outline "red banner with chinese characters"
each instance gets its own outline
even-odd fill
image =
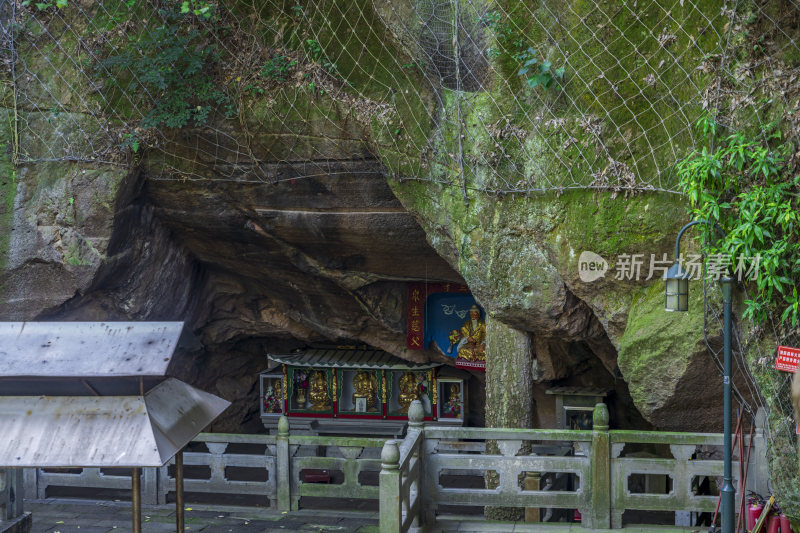
[[[777,352],[776,369],[793,373],[797,372],[798,362],[800,362],[800,349],[791,347],[779,346]]]
[[[428,295],[436,293],[447,293],[451,292],[468,293],[469,289],[464,285],[449,283],[409,283],[408,302],[407,329],[407,348],[414,350],[420,350],[424,349],[425,328],[425,314],[426,302]]]

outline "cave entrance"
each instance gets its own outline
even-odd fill
[[[592,410],[595,404],[602,402],[607,404],[611,418],[610,424],[613,429],[631,429],[652,430],[653,426],[646,421],[635,407],[626,382],[622,378],[614,358],[616,351],[606,337],[604,342],[590,341],[567,341],[555,338],[534,338],[533,380],[532,393],[533,427],[551,429],[591,429]]]

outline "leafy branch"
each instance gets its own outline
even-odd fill
[[[68,4],[68,0],[57,0],[54,2],[47,1],[39,2],[34,2],[31,0],[23,0],[22,5],[23,7],[27,7],[33,4],[39,11],[45,10],[54,6],[60,9],[65,8]]]
[[[318,64],[331,75],[335,77],[338,76],[338,66],[328,58],[319,42],[309,38],[306,42],[308,53],[312,61]]]
[[[211,19],[214,13],[214,4],[205,0],[183,0],[181,3],[180,13],[185,14],[192,13],[199,18],[205,20]]]
[[[728,136],[715,146],[712,142],[717,136],[717,125],[710,116],[702,116],[696,127],[709,144],[678,163],[677,170],[681,186],[690,202],[690,212],[696,218],[718,222],[727,233],[727,238],[704,248],[707,254],[726,254],[732,262],[738,257],[759,257],[756,279],[750,284],[752,298],[746,301],[745,316],[761,324],[774,312],[778,312],[782,321],[790,320],[793,328],[800,322],[800,298],[797,293],[800,277],[800,175],[790,176],[787,153],[790,147],[789,143],[781,143],[781,132],[776,129],[763,140],[751,138],[740,132]]]
[[[533,88],[540,86],[546,89],[552,86],[556,79],[560,80],[564,79],[565,69],[562,67],[552,70],[550,61],[543,61],[540,63],[535,49],[530,47],[524,51],[514,55],[514,58],[522,65],[518,72],[518,76],[522,77],[526,80],[529,87]]]
[[[151,107],[143,117],[140,125],[143,130],[161,127],[180,128],[192,123],[197,126],[205,125],[213,107],[222,107],[227,117],[234,115],[234,107],[228,95],[210,75],[218,56],[215,45],[208,42],[206,31],[185,23],[186,14],[179,13],[177,9],[163,9],[159,11],[164,23],[138,36],[132,36],[128,45],[97,62],[94,67],[97,76],[102,78],[109,89],[117,89],[128,95],[145,94],[152,99]],[[126,146],[138,147],[138,139],[126,138]]]

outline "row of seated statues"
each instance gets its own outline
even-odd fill
[[[328,390],[327,378],[325,373],[321,371],[311,371],[308,377],[308,390],[306,399],[306,388],[298,387],[296,399],[298,407],[314,411],[328,411],[331,407],[331,396]],[[366,412],[378,412],[378,395],[377,380],[374,373],[365,371],[358,371],[353,379],[353,388],[352,401],[354,408],[362,402]],[[413,400],[421,399],[421,392],[417,375],[412,372],[406,372],[399,378],[399,393],[398,398],[399,412],[406,413]]]

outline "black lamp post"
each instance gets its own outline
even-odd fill
[[[722,533],[733,533],[735,516],[734,504],[735,496],[735,489],[732,483],[731,414],[731,338],[732,292],[733,279],[727,276],[720,278],[723,291],[723,297],[724,373],[723,381],[724,389],[724,480],[721,492],[721,511]],[[688,311],[688,288],[689,276],[680,264],[680,240],[684,232],[690,227],[700,223],[704,223],[716,228],[725,239],[725,234],[719,226],[704,220],[689,222],[680,231],[676,239],[675,248],[675,261],[664,276],[666,284],[665,291],[665,310],[670,311]]]

